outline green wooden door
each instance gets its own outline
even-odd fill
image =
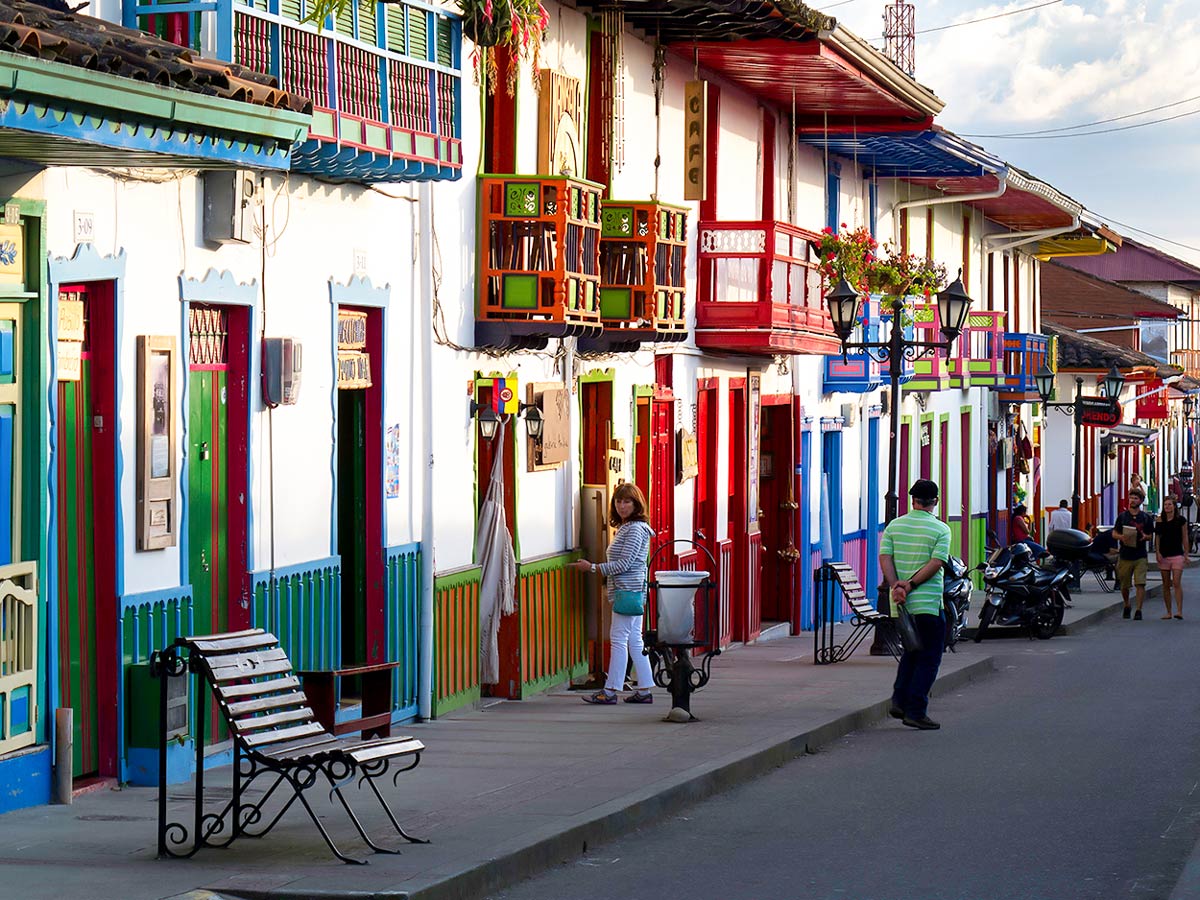
[[[361,390],[339,390],[338,445],[338,551],[341,558],[342,600],[342,664],[350,665],[366,662],[367,540],[365,441],[366,432],[365,411],[365,392]]]
[[[59,666],[62,704],[73,708],[74,776],[81,777],[99,772],[99,748],[98,652],[105,652],[97,640],[97,604],[98,598],[96,545],[98,534],[109,533],[96,527],[93,442],[95,366],[87,337],[89,311],[85,291],[60,295],[60,302],[84,302],[84,339],[80,356],[79,380],[58,382],[57,467],[58,501],[58,596],[60,624]]]
[[[192,585],[194,626],[195,633],[216,633],[228,629],[230,575],[228,517],[228,378],[225,334],[227,318],[223,310],[194,306],[190,308],[188,446],[188,548],[190,580]],[[213,715],[206,732],[216,741],[225,737],[215,705],[209,703]]]

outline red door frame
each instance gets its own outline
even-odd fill
[[[797,561],[789,561],[778,554],[790,544],[795,547],[798,534],[798,521],[795,510],[785,509],[788,479],[792,479],[793,501],[795,497],[795,454],[793,448],[794,429],[791,394],[761,395],[762,419],[772,418],[769,439],[765,436],[760,445],[760,455],[771,454],[773,483],[769,491],[765,489],[765,480],[760,480],[760,501],[764,512],[760,520],[760,534],[764,520],[768,523],[758,563],[760,568],[759,587],[760,598],[765,598],[767,586],[771,584],[773,621],[790,621],[793,608],[798,607],[797,592],[800,586],[795,577],[798,571]],[[763,618],[763,601],[759,601],[759,627]],[[772,542],[767,546],[767,536]]]
[[[229,306],[227,340],[227,453],[228,463],[227,488],[229,575],[227,621],[231,632],[251,628],[251,581],[248,569],[248,464],[248,433],[251,329],[250,324],[250,306]]]
[[[729,426],[728,445],[729,449],[727,521],[727,536],[733,543],[732,583],[729,590],[732,620],[732,640],[747,641],[754,626],[750,619],[749,563],[748,554],[749,544],[747,506],[747,409],[748,395],[746,378],[731,378],[729,382],[728,403]]]
[[[718,400],[719,380],[715,378],[697,380],[697,405],[696,428],[698,474],[696,484],[693,525],[694,539],[703,544],[716,561],[718,537],[716,533],[718,484],[717,479],[717,442],[719,426]]]
[[[80,291],[87,295],[88,354],[91,364],[91,396],[93,416],[100,417],[105,426],[94,430],[98,433],[108,432],[105,440],[92,440],[93,520],[94,536],[106,539],[110,546],[94,548],[96,643],[95,648],[77,648],[96,653],[98,772],[102,777],[118,775],[117,745],[119,724],[116,707],[120,663],[117,652],[118,607],[116,561],[121,548],[116,546],[117,522],[117,427],[116,383],[118,358],[116,329],[115,284],[112,280],[59,285],[59,291]],[[86,528],[87,524],[77,520],[73,527]]]

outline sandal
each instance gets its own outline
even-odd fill
[[[582,697],[583,702],[598,705],[613,705],[617,703],[617,697],[615,693],[610,693],[605,690],[601,690],[591,695]]]

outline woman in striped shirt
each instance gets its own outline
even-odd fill
[[[647,574],[647,561],[653,530],[648,521],[645,498],[639,488],[631,483],[622,483],[614,491],[610,505],[609,525],[619,529],[607,552],[607,561],[599,564],[583,560],[574,563],[579,570],[602,574],[607,579],[607,594],[610,604],[619,599],[622,605],[629,600],[629,591],[640,595],[640,606],[644,611]],[[637,690],[624,701],[628,703],[652,703],[653,676],[648,658],[643,652],[642,613],[634,615],[620,613],[614,608],[610,633],[611,653],[605,689],[583,698],[588,703],[610,705],[617,703],[617,692],[623,685],[628,660],[632,658],[637,677]]]

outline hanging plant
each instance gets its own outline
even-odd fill
[[[843,279],[863,293],[870,293],[873,289],[871,275],[878,244],[867,228],[861,227],[851,231],[836,232],[827,227],[822,232],[819,247],[820,263],[818,268],[827,291]],[[847,227],[843,222],[842,229]]]
[[[548,13],[539,0],[454,0],[461,13],[463,33],[475,45],[471,55],[477,84],[482,78],[489,92],[495,92],[498,70],[495,53],[497,48],[508,49],[513,64],[509,66],[506,88],[509,96],[514,96],[520,62],[530,61],[533,71],[537,72],[543,37],[549,21]],[[309,0],[306,21],[321,25],[329,15],[336,18],[358,1],[365,10],[374,10],[374,4],[365,0]]]
[[[904,253],[889,242],[881,255],[878,243],[865,226],[853,230],[836,232],[829,228],[823,230],[819,247],[820,262],[819,269],[826,290],[831,289],[842,278],[863,293],[883,294],[885,298],[880,306],[885,310],[902,313],[904,324],[911,323],[911,314],[906,307],[905,298],[912,296],[930,297],[946,285],[947,273],[944,265],[914,254]]]

